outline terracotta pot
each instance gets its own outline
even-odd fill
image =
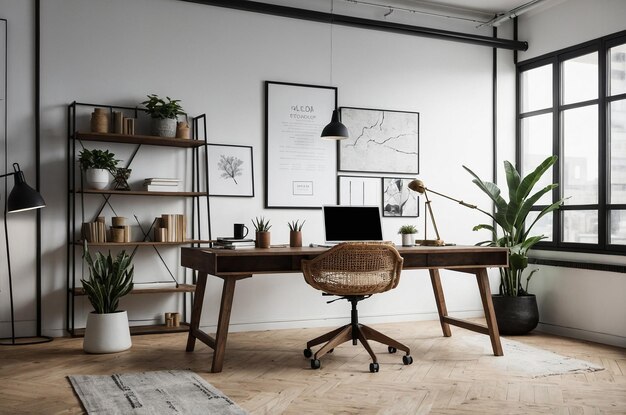
[[[256,232],[256,246],[259,248],[269,248],[270,246],[270,237],[271,233],[269,232]]]
[[[302,247],[302,232],[300,231],[290,231],[290,247]]]

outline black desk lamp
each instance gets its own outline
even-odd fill
[[[11,338],[0,339],[0,345],[22,345],[43,343],[51,341],[53,339],[47,336],[25,337],[15,337],[15,324],[11,268],[9,242],[7,223],[7,213],[12,213],[45,207],[45,202],[40,194],[26,183],[23,172],[20,169],[19,164],[13,163],[14,172],[0,175],[0,178],[10,176],[14,176],[15,184],[5,203],[4,218],[5,243],[6,247],[9,288],[11,316]]]

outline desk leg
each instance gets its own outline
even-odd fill
[[[229,325],[236,281],[236,278],[224,278],[224,281],[216,334],[215,341],[215,346],[211,370],[214,373],[218,373],[222,371]]]
[[[488,275],[486,269],[482,268],[477,271],[476,276],[483,306],[489,334],[491,341],[493,352],[495,356],[503,356],[503,350],[501,345],[498,326],[495,316],[489,283]]]
[[[447,317],[448,315],[445,299],[440,279],[439,269],[430,269],[429,271],[433,288],[436,303],[438,311],[443,334],[446,337],[451,337],[451,332],[450,327],[448,323],[444,321],[444,317]]]
[[[207,273],[198,273],[198,279],[197,279],[193,305],[186,349],[186,351],[191,352],[194,350],[196,338],[196,332],[198,331],[200,322],[207,279]]]

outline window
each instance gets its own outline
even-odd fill
[[[543,182],[537,184],[537,188],[555,182],[561,184],[552,194],[544,196],[529,217],[531,221],[542,208],[563,197],[567,198],[563,208],[543,218],[535,226],[532,233],[548,236],[536,248],[564,249],[572,251],[623,254],[626,250],[626,31],[613,35],[527,61],[518,64],[519,84],[518,141],[518,161],[522,174],[526,174],[549,155],[556,154],[559,159],[551,174],[546,173]]]

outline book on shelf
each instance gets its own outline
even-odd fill
[[[172,185],[176,185],[181,182],[181,179],[175,178],[147,178],[144,180],[144,184],[153,184]]]
[[[151,184],[147,185],[144,185],[144,189],[147,191],[160,192],[177,192],[181,189],[180,188],[178,184],[174,185],[164,185]]]
[[[163,214],[160,218],[156,218],[154,232],[156,242],[184,242],[187,238],[187,234],[186,230],[187,226],[187,220],[185,215],[181,214]]]

